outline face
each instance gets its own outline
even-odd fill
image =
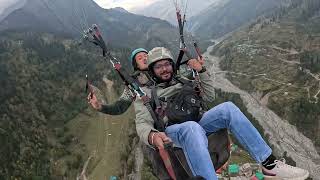
[[[135,59],[135,60],[137,64],[138,69],[141,70],[146,70],[148,69],[147,58],[147,53],[145,52],[140,52],[136,54]]]
[[[153,67],[153,70],[156,77],[163,81],[170,81],[172,77],[173,73],[173,69],[172,62],[169,60],[163,60],[156,62]]]

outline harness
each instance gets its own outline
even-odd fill
[[[200,92],[195,81],[186,80],[186,79],[178,77],[173,78],[177,83],[181,83],[182,85],[181,89],[175,94],[169,97],[159,97],[157,94],[157,87],[153,85],[149,88],[151,88],[151,104],[153,109],[156,114],[159,121],[164,122],[164,117],[168,118],[165,128],[171,125],[176,124],[183,123],[187,121],[194,121],[198,122],[201,118],[204,112],[207,108],[203,100]],[[214,166],[218,169],[226,163],[230,156],[230,151],[229,146],[230,142],[228,136],[228,131],[225,129],[220,130],[220,131],[213,133],[208,136],[208,149]],[[171,146],[166,148],[168,150],[172,164],[175,168],[174,169],[177,179],[187,179],[194,176],[193,175],[190,168],[187,162],[186,156],[181,148]],[[156,130],[158,126],[155,124]]]
[[[163,99],[157,97],[156,88],[155,86],[151,86],[152,92],[152,100],[147,95],[142,89],[140,83],[127,73],[122,67],[119,61],[114,57],[111,54],[102,38],[101,34],[97,26],[93,24],[93,28],[88,30],[86,38],[89,41],[98,46],[102,49],[102,53],[105,60],[109,60],[112,65],[122,79],[132,92],[141,98],[144,104],[150,113],[154,121],[156,129],[163,132],[168,124],[165,125],[163,119],[166,115],[173,119],[187,119],[185,115],[192,117],[188,120],[200,120],[200,117],[196,118],[197,112],[195,113],[184,111],[189,108],[178,108],[183,107],[190,102],[192,104],[194,104],[190,106],[199,111],[202,106],[202,101],[200,87],[197,83],[180,78],[176,78],[176,81],[180,82],[183,85],[182,90],[186,89],[186,94],[188,95],[193,94],[192,98],[179,93],[166,99],[168,107],[175,104],[175,103],[180,102],[179,99],[182,99],[182,102],[189,102],[187,103],[177,104],[178,109],[172,108],[165,108]],[[182,162],[177,153],[180,152],[183,154],[180,148],[178,151],[169,144],[165,149],[158,149],[158,152],[171,179],[175,180],[178,179],[187,179],[185,177],[192,177],[192,173],[188,170],[188,166],[186,164],[186,160]],[[183,177],[180,173],[176,171],[175,164],[180,164],[183,168],[187,174],[187,175]],[[176,113],[168,111],[170,109],[180,113],[178,118],[174,116]],[[179,121],[173,122],[174,123],[183,123]],[[89,84],[88,79],[87,80],[87,84]],[[173,160],[175,163],[170,162]],[[90,90],[88,85],[88,89]],[[173,104],[168,103],[169,102]],[[226,153],[228,155],[230,154]]]

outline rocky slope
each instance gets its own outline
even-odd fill
[[[263,14],[271,12],[279,6],[287,3],[288,0],[280,0],[282,1],[274,0],[251,0],[245,1],[229,0],[225,0],[218,3],[213,3],[208,7],[189,20],[189,30],[199,37],[203,39],[207,39],[216,38],[223,36],[223,35],[235,30],[240,27],[254,20],[259,16]]]
[[[221,67],[225,72],[230,80],[240,88],[256,94],[262,103],[271,109],[282,118],[287,120],[306,136],[312,140],[318,150],[320,146],[319,122],[320,106],[318,101],[320,89],[319,82],[319,29],[320,20],[319,15],[320,4],[319,1],[295,1],[290,7],[282,9],[271,16],[260,19],[248,27],[238,31],[214,48],[214,54],[222,57]]]
[[[311,140],[298,131],[296,127],[292,125],[287,121],[281,118],[268,108],[262,105],[259,100],[253,95],[247,92],[240,89],[234,85],[225,77],[225,73],[221,71],[219,66],[220,61],[218,57],[210,55],[212,51],[213,46],[210,46],[205,54],[211,64],[209,69],[212,77],[214,81],[214,87],[223,91],[235,93],[239,94],[244,102],[249,112],[252,114],[262,127],[265,133],[265,136],[271,144],[274,151],[278,156],[283,156],[284,152],[295,161],[297,166],[308,169],[311,174],[313,178],[317,179],[320,175],[320,157],[314,145]]]
[[[133,13],[140,14],[145,16],[159,18],[167,21],[174,25],[178,25],[177,24],[175,9],[173,1],[169,0],[159,0],[146,7],[131,10]],[[188,18],[194,16],[199,13],[204,9],[211,5],[213,3],[218,3],[222,1],[220,0],[183,0],[181,1],[177,1],[181,4],[181,9],[184,10],[185,5],[187,2],[187,14]]]

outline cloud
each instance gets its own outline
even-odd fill
[[[17,0],[10,1],[8,0],[0,0],[0,14],[7,8],[16,2]]]
[[[158,0],[93,0],[102,7],[107,9],[109,8],[120,7],[124,8],[129,11],[133,9],[144,7],[149,5],[157,1]]]
[[[5,9],[18,2],[20,0],[9,0],[11,1],[7,0],[0,0],[0,14],[2,14],[2,13]]]

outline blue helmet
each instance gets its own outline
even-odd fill
[[[134,61],[134,59],[136,55],[137,54],[141,52],[149,53],[148,52],[146,49],[142,48],[137,48],[139,49],[134,49],[136,50],[132,51],[129,61],[131,61],[132,64]]]

